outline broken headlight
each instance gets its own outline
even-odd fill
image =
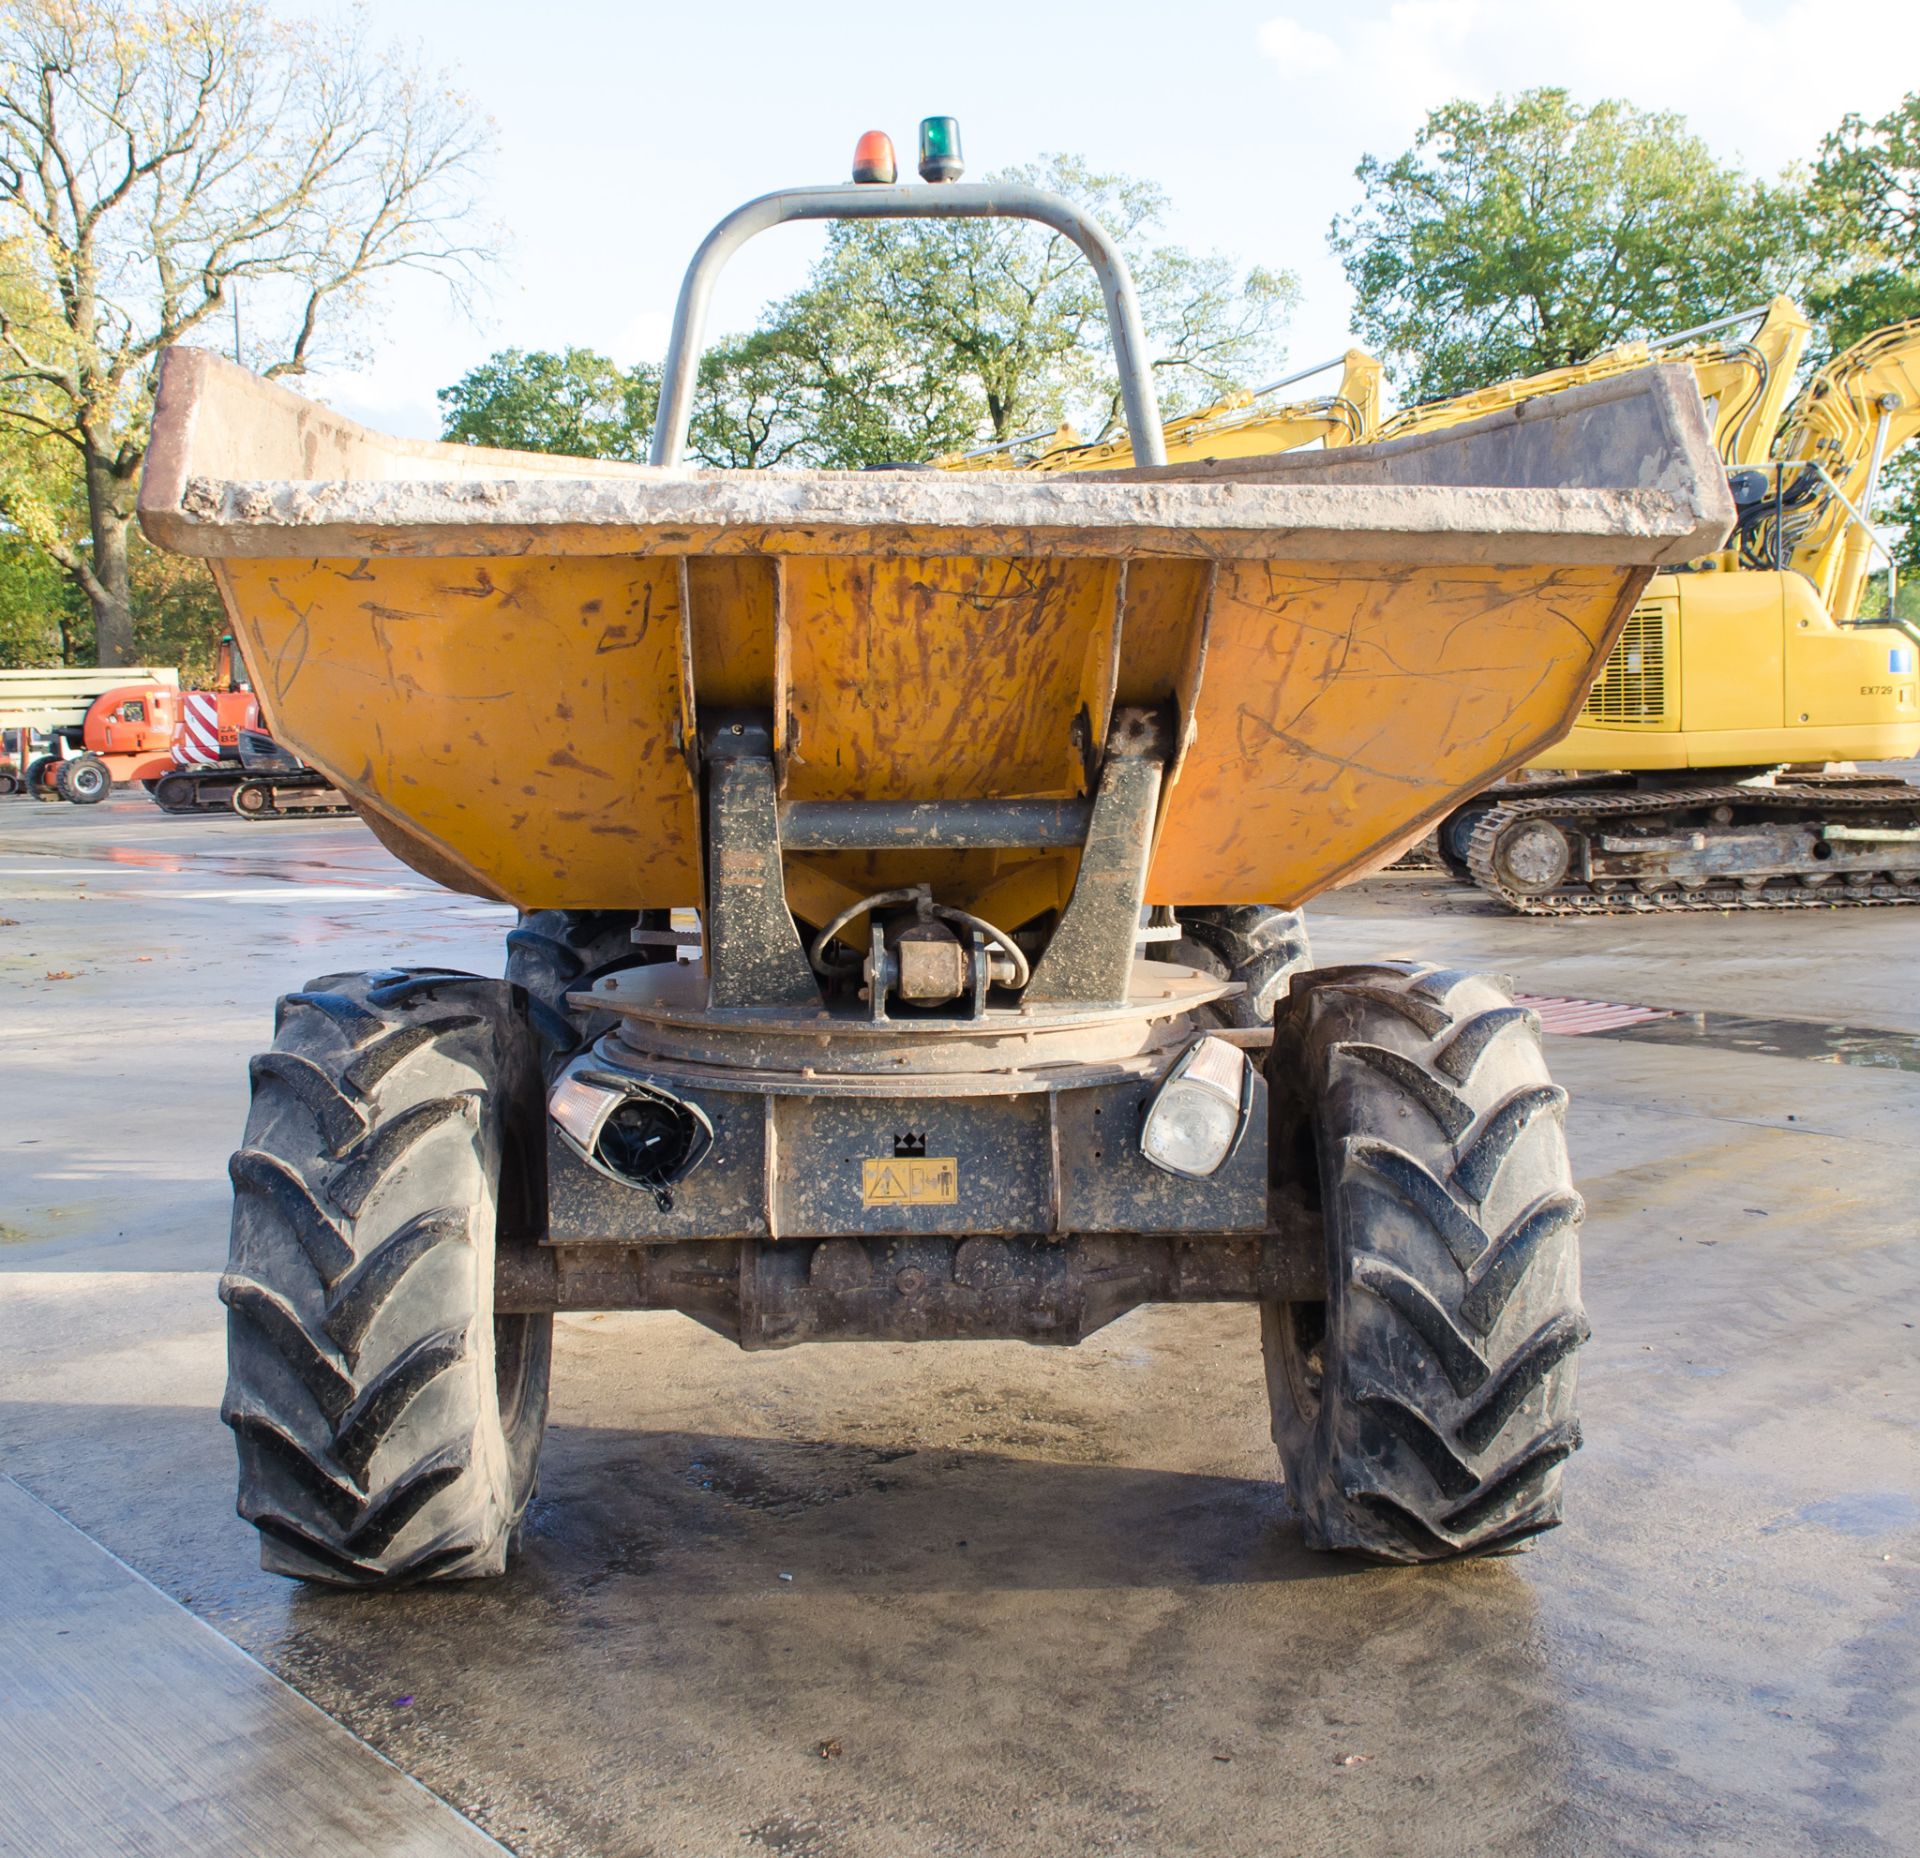
[[[625,1184],[653,1192],[665,1211],[672,1206],[672,1187],[699,1166],[714,1144],[712,1124],[701,1107],[654,1083],[593,1069],[574,1069],[562,1075],[549,1094],[548,1111],[566,1144],[597,1170]]]

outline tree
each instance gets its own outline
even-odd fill
[[[701,357],[689,433],[689,456],[705,464],[745,469],[795,465],[844,468],[914,460],[1055,425],[1070,411],[1104,437],[1120,424],[1121,406],[1097,278],[1071,241],[1026,221],[838,222],[803,288],[770,306],[753,331],[717,342]],[[1278,331],[1298,293],[1292,277],[1145,241],[1166,201],[1145,183],[1094,173],[1070,157],[1000,176],[1047,185],[1088,205],[1129,252],[1163,404],[1170,413],[1214,398],[1276,360]],[[502,351],[440,394],[446,438],[608,457],[644,457],[659,380],[650,366],[626,370],[587,350],[556,355]]]
[[[689,433],[689,454],[702,463],[726,468],[766,468],[783,464],[838,468],[915,461],[970,443],[979,429],[977,397],[916,328],[889,326],[842,278],[817,272],[808,287],[771,307],[759,329],[716,345],[702,359]]]
[[[756,334],[768,341],[741,356],[760,371],[760,403],[774,426],[763,447],[795,462],[847,466],[916,459],[971,443],[1001,442],[1074,416],[1097,438],[1112,435],[1123,411],[1097,278],[1082,253],[1064,236],[1024,219],[836,222],[805,288],[770,309]],[[1168,204],[1151,184],[1093,170],[1076,157],[1056,156],[993,177],[1041,186],[1073,198],[1103,223],[1129,257],[1163,408],[1170,414],[1213,399],[1277,361],[1279,332],[1299,293],[1290,274],[1257,267],[1241,273],[1226,257],[1148,243]],[[717,463],[710,425],[700,454]],[[717,369],[708,390],[717,396],[729,377]]]
[[[1920,91],[1872,124],[1851,113],[1824,140],[1808,193],[1808,216],[1817,269],[1808,300],[1825,322],[1832,347],[1837,350],[1888,323],[1920,316]]]
[[[84,663],[92,642],[92,620],[85,601],[69,578],[41,551],[17,533],[0,533],[0,668]]]
[[[1799,281],[1803,266],[1791,198],[1717,162],[1676,114],[1643,112],[1615,99],[1580,107],[1563,90],[1545,87],[1485,105],[1457,99],[1431,112],[1410,149],[1388,162],[1368,154],[1356,170],[1365,197],[1358,211],[1335,220],[1329,239],[1356,296],[1356,331],[1387,358],[1394,377],[1416,401],[1441,397],[1492,381],[1579,362],[1623,340],[1676,331],[1749,306]]]
[[[447,440],[485,446],[580,456],[641,460],[646,457],[658,390],[657,372],[644,364],[629,371],[592,350],[569,346],[562,354],[514,349],[500,351],[436,395],[443,408],[442,435]]]
[[[0,509],[69,575],[90,604],[101,664],[130,663],[135,647],[129,536],[150,421],[153,372],[161,348],[197,336],[223,340],[245,286],[246,359],[268,376],[299,375],[351,328],[379,280],[398,269],[432,270],[457,284],[482,251],[462,230],[491,130],[461,99],[393,53],[371,50],[356,19],[339,26],[274,21],[252,0],[14,0],[0,8],[0,231],[23,256],[25,290],[0,306],[0,422],[53,439],[75,454],[84,498],[85,529],[75,537],[15,479],[0,481]]]
[[[1920,91],[1874,122],[1850,113],[1824,140],[1807,194],[1807,227],[1817,269],[1808,294],[1810,308],[1824,322],[1828,347],[1834,353],[1886,325],[1920,316]],[[1920,447],[1910,447],[1887,470],[1875,515],[1902,532],[1894,551],[1904,574],[1920,574]]]

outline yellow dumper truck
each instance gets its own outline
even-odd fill
[[[1143,1302],[1243,1300],[1260,1306],[1274,1439],[1309,1543],[1416,1562],[1511,1546],[1559,1520],[1561,1463],[1577,1446],[1578,1200],[1534,1020],[1500,979],[1414,962],[1307,968],[1291,910],[1388,860],[1466,797],[1570,726],[1649,574],[1719,547],[1734,515],[1691,376],[1657,366],[1404,443],[1169,468],[1125,262],[1079,208],[1027,186],[952,181],[936,150],[925,186],[876,181],[774,192],[721,221],[689,271],[671,343],[652,464],[625,466],[386,439],[199,350],[165,357],[141,513],[152,538],[211,563],[276,737],[326,773],[397,856],[452,889],[519,906],[501,980],[412,965],[320,977],[282,1001],[233,1173],[228,1422],[268,1568],[357,1586],[500,1572],[536,1478],[557,1310],[678,1310],[753,1349],[812,1340],[994,1338],[1070,1344]],[[1139,465],[1105,473],[717,472],[681,462],[711,281],[746,236],[790,219],[1025,215],[1077,242],[1101,276]]]

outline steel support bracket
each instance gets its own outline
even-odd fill
[[[1128,997],[1151,846],[1167,752],[1167,731],[1163,718],[1153,710],[1125,709],[1115,712],[1073,892],[1022,999],[1033,1004],[1123,1004]]]
[[[710,1008],[822,1006],[822,997],[786,899],[770,724],[764,719],[722,715],[702,731],[707,813],[705,946]]]

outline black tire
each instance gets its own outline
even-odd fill
[[[23,778],[26,790],[34,800],[46,802],[58,801],[61,797],[57,785],[60,764],[57,756],[40,756],[28,762]]]
[[[1327,969],[1296,981],[1275,1029],[1276,1137],[1317,1192],[1328,1240],[1328,1301],[1263,1306],[1263,1339],[1275,1441],[1308,1544],[1411,1563],[1511,1548],[1561,1520],[1561,1463],[1578,1445],[1575,1352],[1589,1333],[1580,1302],[1577,1231],[1583,1205],[1572,1187],[1563,1129],[1565,1094],[1547,1079],[1536,1018],[1496,979],[1415,965]]]
[[[672,948],[635,946],[631,936],[635,927],[663,930],[669,927],[669,911],[522,911],[515,929],[508,933],[506,979],[526,991],[535,1028],[545,1046],[548,1069],[609,1028],[615,1015],[585,1011],[567,1005],[569,991],[589,991],[601,978],[624,969],[673,958]]]
[[[0,769],[0,796],[9,796],[21,790],[22,778],[11,766]]]
[[[552,1317],[493,1314],[496,1237],[516,1243],[543,1223],[542,1115],[533,1034],[504,983],[428,970],[325,977],[281,1002],[273,1050],[252,1060],[253,1102],[242,1147],[229,1164],[235,1190],[230,1263],[219,1292],[229,1311],[229,1380],[221,1415],[237,1436],[240,1513],[260,1531],[263,1568],[311,1581],[354,1587],[500,1574],[534,1485],[547,1405]]]
[[[1272,1023],[1275,1009],[1286,996],[1292,976],[1312,966],[1305,920],[1299,912],[1267,906],[1207,906],[1179,912],[1180,938],[1168,947],[1167,959],[1222,978],[1240,981],[1247,991],[1212,1008],[1215,1017],[1225,1025],[1262,1028]]]
[[[76,805],[92,805],[101,803],[109,796],[113,786],[112,775],[105,763],[95,756],[87,754],[60,763],[56,779],[60,796]]]

